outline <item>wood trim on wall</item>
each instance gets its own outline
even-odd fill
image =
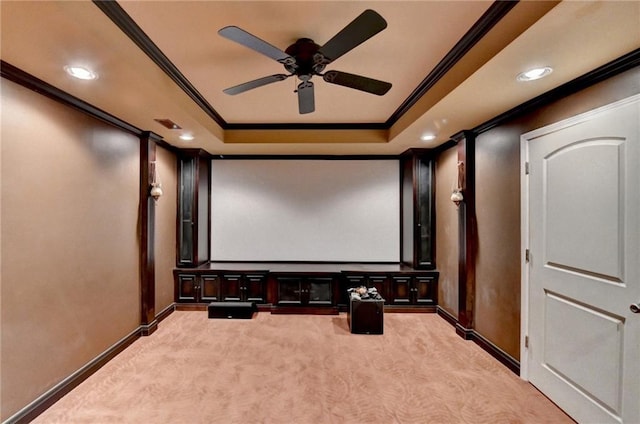
[[[440,152],[456,145],[458,160],[464,164],[463,174],[465,182],[463,193],[464,199],[459,208],[459,279],[458,283],[459,293],[458,299],[459,313],[457,318],[438,306],[438,314],[454,326],[458,335],[468,340],[472,340],[514,372],[519,374],[520,363],[474,329],[475,283],[475,264],[478,245],[477,223],[475,213],[475,140],[477,136],[498,126],[503,125],[552,103],[640,65],[640,48],[629,53],[592,71],[518,106],[470,130],[461,132],[451,137],[451,141],[439,147]]]
[[[456,327],[456,332],[465,339],[469,338],[474,325],[475,285],[475,266],[477,246],[477,226],[475,208],[475,134],[470,131],[463,131],[452,137],[457,142],[458,164],[458,172],[461,177],[463,201],[458,205],[459,221],[459,264],[458,281],[459,285],[458,302],[459,312]]]
[[[443,58],[421,83],[402,103],[384,123],[363,123],[298,124],[294,123],[274,124],[261,123],[251,124],[229,124],[207,101],[204,97],[155,44],[116,1],[93,0],[94,4],[108,17],[152,60],[210,117],[224,130],[239,129],[258,129],[262,130],[279,129],[389,129],[467,53],[519,2],[515,1],[495,1],[473,26]]]
[[[515,1],[495,1],[464,36],[458,42],[425,78],[420,84],[386,121],[387,127],[391,127],[430,89],[479,41],[519,2]]]
[[[107,123],[126,132],[139,136],[142,134],[142,130],[115,116],[45,82],[4,61],[0,60],[0,76],[65,105],[71,107],[99,120]]]
[[[112,346],[100,355],[44,393],[28,405],[6,420],[3,424],[24,424],[29,423],[89,377],[139,338],[142,331],[140,327],[131,333]]]
[[[549,104],[563,98],[568,96],[621,73],[634,68],[640,65],[640,48],[639,48],[585,74],[513,108],[487,121],[472,129],[472,132],[478,135]]]
[[[221,127],[225,127],[227,124],[224,120],[207,101],[205,97],[201,94],[144,32],[116,1],[112,1],[94,0],[93,3],[110,19],[163,71],[210,117]]]
[[[159,135],[149,131],[144,131],[116,117],[35,77],[4,61],[0,61],[0,76],[79,111],[128,133],[138,136],[140,140],[140,205],[139,209],[140,229],[140,274],[141,296],[141,322],[143,335],[148,335],[155,331],[157,324],[155,317],[155,260],[153,248],[155,219],[155,206],[154,201],[149,195],[149,189],[151,181],[151,162],[155,160],[155,151],[158,144],[175,151],[174,147],[167,144]]]
[[[160,136],[151,132],[144,132],[140,138],[140,256],[140,263],[141,323],[142,335],[146,336],[152,334],[157,328],[157,322],[155,314],[155,236],[155,201],[150,195],[150,188],[153,178],[152,173],[156,158],[156,141],[162,140]]]
[[[473,329],[468,329],[465,333],[465,340],[469,340],[475,343],[514,373],[520,376],[520,362],[498,347],[475,330]],[[455,316],[450,313],[438,305],[436,312],[438,315],[454,327],[458,333],[458,322]]]
[[[142,336],[145,329],[141,326],[123,338],[97,357],[40,396],[24,408],[2,423],[4,424],[25,424],[30,422],[84,381]],[[161,322],[177,309],[175,303],[172,303],[159,313],[156,318],[157,322]]]
[[[213,155],[208,155],[211,160],[337,160],[399,160],[406,152],[399,155],[274,155],[265,154],[257,155],[245,155],[235,154],[229,155],[225,154]]]
[[[166,318],[172,313],[176,310],[176,302],[172,303],[166,307],[161,311],[157,313],[156,318],[156,319],[158,323],[165,319]]]

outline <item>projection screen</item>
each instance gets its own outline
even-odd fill
[[[212,161],[211,208],[211,261],[308,261],[331,262],[399,262],[400,250],[400,200],[399,161],[394,159],[355,160],[349,159],[221,159]]]

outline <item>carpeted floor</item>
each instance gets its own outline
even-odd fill
[[[532,386],[520,379],[476,345],[457,336],[453,328],[436,314],[385,314],[384,335],[356,335],[349,332],[346,315],[333,316],[256,314],[252,320],[208,319],[205,311],[192,312],[176,311],[164,320],[152,336],[141,338],[32,422],[37,423],[226,423],[293,423],[297,424],[350,423],[567,423],[574,422]]]

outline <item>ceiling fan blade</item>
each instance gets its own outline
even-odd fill
[[[337,71],[328,71],[323,75],[323,79],[327,82],[359,90],[378,95],[385,95],[393,85],[391,83],[353,74]]]
[[[275,74],[240,84],[223,90],[223,92],[230,95],[234,95],[242,93],[246,91],[266,85],[272,83],[280,81],[287,79],[291,75],[281,74]]]
[[[297,88],[299,109],[299,114],[305,114],[309,113],[314,112],[315,108],[314,89],[314,85],[312,81],[305,80],[299,84]]]
[[[228,26],[219,30],[218,33],[222,36],[245,46],[281,63],[293,66],[295,63],[295,59],[288,54],[274,46],[259,38],[236,26]]]
[[[375,11],[367,9],[321,47],[317,52],[324,56],[326,64],[330,63],[386,28],[387,22]]]

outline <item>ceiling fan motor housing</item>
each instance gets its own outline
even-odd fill
[[[319,65],[317,57],[320,46],[311,39],[307,38],[300,38],[293,44],[288,47],[284,52],[295,58],[296,64],[293,66],[285,64],[285,68],[290,72],[298,76],[317,74],[324,69],[325,65],[321,63]]]

